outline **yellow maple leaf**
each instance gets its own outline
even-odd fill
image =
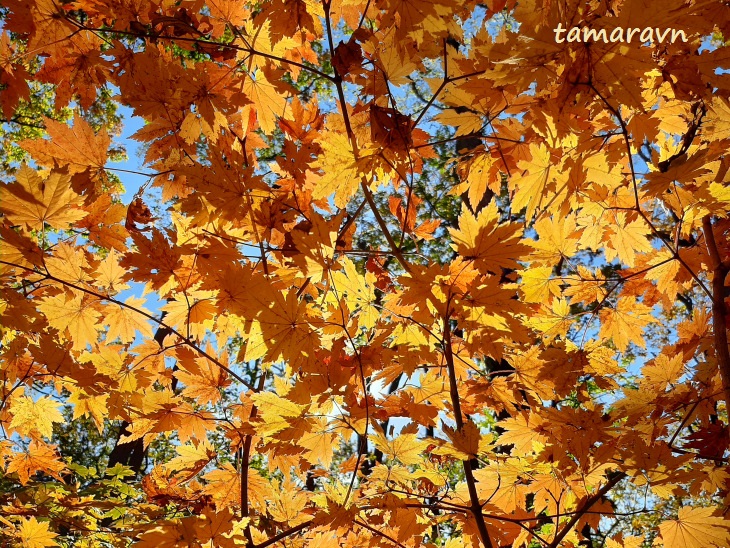
[[[533,451],[540,451],[547,441],[547,437],[537,430],[544,425],[542,419],[534,414],[526,415],[521,414],[502,421],[501,425],[505,431],[500,436],[497,443],[501,445],[514,445],[512,452],[513,455],[523,455]]]
[[[20,525],[18,529],[17,536],[23,548],[43,548],[51,546],[59,546],[53,539],[59,535],[49,531],[49,522],[38,522],[35,517],[31,517],[24,520]]]
[[[576,215],[568,215],[567,217],[561,216],[548,217],[542,218],[535,222],[534,228],[538,235],[539,239],[528,241],[529,245],[536,250],[530,255],[545,265],[555,265],[563,258],[569,258],[577,252],[581,231],[577,230]]]
[[[332,462],[337,444],[338,435],[328,430],[329,427],[327,419],[323,417],[319,417],[314,419],[315,428],[310,432],[305,434],[297,441],[297,445],[303,447],[308,450],[304,454],[304,458],[313,465],[320,465],[328,470]]]
[[[663,547],[668,548],[709,548],[714,546],[721,547],[727,546],[730,541],[730,522],[722,518],[713,515],[716,511],[714,507],[702,508],[685,507],[679,508],[677,520],[664,520],[659,526],[661,536],[664,542]]]
[[[496,274],[501,272],[501,268],[519,268],[517,260],[529,251],[529,247],[521,242],[522,226],[516,223],[499,224],[499,210],[496,204],[492,202],[475,216],[463,204],[458,223],[458,229],[449,228],[453,241],[452,247],[463,257],[479,259],[481,266],[488,271]]]
[[[195,290],[177,294],[174,299],[160,308],[166,312],[165,323],[170,326],[174,327],[183,334],[194,338],[201,339],[205,336],[207,330],[212,328],[217,310],[212,298],[214,291]]]
[[[256,429],[259,434],[263,436],[271,436],[289,427],[293,419],[301,417],[307,407],[297,404],[272,392],[263,392],[251,396],[251,398],[258,409],[262,422],[256,425]]]
[[[46,258],[45,263],[46,268],[49,274],[63,281],[78,284],[82,284],[88,281],[90,277],[87,271],[90,267],[89,263],[83,249],[65,242],[61,242],[55,246],[54,252],[53,256]]]
[[[143,337],[152,337],[152,328],[147,319],[140,312],[151,314],[148,310],[141,306],[145,301],[143,298],[138,298],[131,296],[125,300],[125,304],[130,306],[124,306],[114,303],[110,304],[104,308],[104,313],[103,324],[109,326],[107,334],[107,341],[113,341],[118,338],[123,343],[128,343],[133,341],[138,330]]]
[[[653,360],[647,363],[642,369],[642,376],[640,384],[644,388],[650,389],[657,392],[663,392],[669,384],[674,383],[680,378],[684,371],[683,354],[677,354],[670,358],[665,354],[661,354]]]
[[[62,293],[56,296],[48,297],[42,300],[38,307],[41,312],[45,315],[50,325],[62,333],[68,328],[74,350],[80,350],[85,348],[87,344],[97,340],[97,331],[101,331],[102,327],[97,323],[101,314],[92,308],[90,302],[84,302],[81,295],[77,295],[67,300],[66,295]]]
[[[560,296],[560,280],[555,279],[551,279],[553,268],[549,266],[537,267],[530,268],[523,272],[522,277],[522,283],[520,286],[524,293],[524,298],[525,302],[531,302],[535,303],[544,302],[548,299],[551,294],[556,296]]]
[[[652,308],[636,301],[634,296],[619,298],[617,305],[614,309],[603,308],[600,313],[602,324],[600,332],[601,337],[611,337],[618,349],[623,353],[631,341],[644,349],[645,345],[642,329],[651,323],[658,323],[657,319],[651,315]]]
[[[19,142],[20,146],[29,152],[40,165],[65,167],[71,175],[91,169],[101,171],[106,163],[107,153],[111,140],[104,128],[96,135],[91,125],[80,116],[75,115],[73,127],[64,122],[58,122],[49,118],[45,119],[46,130],[51,138],[50,140],[30,139]]]
[[[451,442],[433,451],[434,453],[439,454],[449,455],[462,460],[467,460],[478,456],[485,448],[479,429],[472,421],[465,422],[461,431],[449,427],[445,425],[443,427],[445,433]]]
[[[537,210],[543,202],[548,185],[552,183],[558,170],[555,166],[555,162],[551,160],[550,151],[545,145],[531,144],[530,149],[531,157],[529,161],[521,160],[517,166],[524,171],[524,175],[515,177],[510,181],[511,185],[515,190],[511,205],[513,211],[519,211],[526,207],[526,219],[531,220]]]
[[[615,538],[606,538],[606,548],[640,548],[643,544],[644,540],[643,537],[633,536],[629,536],[627,537],[623,537],[620,541]]]
[[[488,500],[493,505],[508,513],[512,513],[524,505],[526,495],[529,491],[528,480],[536,471],[525,458],[510,457],[505,460],[491,460],[487,466],[474,471],[474,476],[477,481],[477,486],[481,499]]]
[[[725,139],[730,137],[730,101],[720,96],[713,96],[708,110],[707,123],[703,125],[703,131],[707,139],[716,140]]]
[[[261,130],[268,135],[272,134],[276,126],[276,120],[284,115],[288,104],[286,97],[281,94],[267,78],[262,70],[257,70],[254,78],[250,77],[246,79],[243,86],[243,90],[247,97],[253,102],[253,106],[248,106],[245,108],[254,108]]]
[[[564,291],[564,295],[571,298],[571,302],[575,304],[579,303],[590,304],[594,302],[601,302],[606,294],[605,284],[603,276],[598,269],[594,272],[581,265],[577,265],[577,273],[563,277],[563,281],[568,284]]]
[[[359,274],[353,262],[348,257],[344,257],[340,260],[344,265],[344,270],[333,272],[332,277],[333,287],[340,298],[344,295],[349,309],[353,312],[359,311],[359,324],[368,329],[374,326],[380,315],[379,310],[372,305],[376,302],[375,285],[376,276],[370,272],[366,272],[364,276]],[[329,295],[335,296],[334,292]]]
[[[185,471],[184,478],[178,478],[178,482],[189,479],[199,472],[213,459],[217,456],[217,452],[206,439],[196,445],[192,442],[177,446],[176,449],[178,456],[163,465],[164,468],[173,471]]]
[[[649,231],[648,227],[644,221],[640,219],[627,223],[625,213],[620,213],[616,215],[617,224],[610,227],[614,234],[607,240],[608,244],[605,248],[605,252],[606,260],[610,262],[617,256],[625,264],[630,267],[635,266],[635,253],[652,251],[652,246],[646,235]]]
[[[90,415],[101,435],[104,425],[104,419],[108,416],[109,410],[107,404],[109,398],[109,394],[101,394],[89,396],[79,388],[73,386],[69,386],[70,395],[68,400],[73,406],[74,411],[73,418],[75,420],[80,417]]]
[[[66,229],[73,223],[85,217],[88,213],[78,208],[82,203],[82,197],[72,190],[70,177],[66,174],[55,172],[44,179],[39,176],[36,171],[23,164],[16,174],[16,180],[12,184],[0,186],[0,209],[13,224],[25,224],[30,230],[41,230],[46,223],[52,228],[61,229]]]
[[[227,462],[219,468],[207,473],[203,477],[206,482],[203,492],[212,496],[214,500],[220,507],[230,505],[240,504],[241,486],[241,475],[239,471],[235,469],[231,463]],[[249,494],[255,494],[257,489],[263,481],[255,470],[249,470]],[[255,489],[252,489],[252,481]]]
[[[14,400],[11,409],[13,417],[9,427],[16,430],[20,435],[28,435],[36,432],[43,436],[51,437],[52,431],[52,425],[54,422],[61,423],[65,422],[63,416],[59,410],[60,404],[47,397],[42,397],[35,400],[31,397],[27,396],[21,396]]]
[[[374,445],[382,451],[387,456],[398,459],[403,465],[414,465],[418,464],[423,460],[422,453],[428,446],[428,442],[418,439],[416,432],[408,431],[408,427],[390,441],[381,431],[375,434],[370,438]]]
[[[565,299],[554,298],[550,304],[543,304],[539,313],[536,313],[526,321],[527,325],[543,333],[544,337],[551,339],[560,335],[564,337],[572,325],[574,321],[569,302]]]
[[[302,512],[306,506],[307,502],[307,498],[298,490],[288,482],[280,486],[275,482],[273,488],[273,498],[267,506],[267,510],[274,520],[284,523],[289,523],[295,526],[307,520],[308,516]]]
[[[490,153],[486,152],[478,155],[469,162],[467,179],[468,189],[468,200],[474,210],[489,188],[495,193],[499,193],[501,184],[501,180],[498,172],[494,173],[493,166],[495,162]]]
[[[343,208],[357,191],[361,182],[361,178],[349,138],[347,134],[331,131],[323,134],[320,143],[322,150],[316,165],[323,170],[323,175],[316,182],[312,195],[314,199],[322,199],[334,194],[334,204],[338,207]]]
[[[106,376],[115,381],[113,386],[121,392],[136,392],[138,389],[138,376],[143,378],[144,372],[144,368],[135,368],[130,364],[132,356],[123,351],[121,346],[117,345],[100,345],[96,347],[94,352],[90,354],[84,353],[79,360],[90,361],[93,365],[98,373]]]
[[[225,372],[217,364],[205,357],[199,357],[182,359],[179,353],[178,365],[179,369],[173,375],[185,385],[182,391],[183,396],[192,398],[199,404],[220,402],[221,397],[221,390],[232,383]],[[222,363],[226,363],[228,359],[227,355],[218,357]],[[206,349],[209,354],[213,354],[214,350],[210,346]]]
[[[98,285],[106,289],[112,294],[128,288],[128,284],[124,280],[124,276],[127,271],[119,265],[120,255],[115,249],[111,249],[105,258],[97,266],[93,276]]]

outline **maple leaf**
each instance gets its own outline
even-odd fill
[[[318,418],[316,421],[316,427],[310,432],[302,435],[297,442],[298,445],[308,450],[305,454],[305,458],[314,465],[319,464],[325,468],[329,468],[334,458],[334,449],[338,437],[336,433],[328,431],[329,424],[325,418]]]
[[[5,118],[8,119],[12,116],[16,107],[21,99],[27,99],[30,92],[28,81],[29,74],[25,66],[19,63],[15,63],[16,57],[16,49],[10,39],[9,33],[3,32],[0,36],[0,67],[2,67],[2,71],[0,71],[0,82],[4,87],[2,96],[0,96],[0,103]]]
[[[275,88],[263,71],[257,71],[255,78],[250,77],[245,80],[243,87],[243,92],[248,96],[255,106],[255,110],[259,124],[264,133],[269,134],[273,132],[276,126],[276,120],[284,115],[288,104],[286,96],[282,95],[281,91]]]
[[[380,316],[380,313],[374,305],[376,298],[374,282],[376,278],[374,274],[368,272],[363,277],[358,273],[353,262],[346,257],[343,260],[345,269],[332,273],[333,286],[340,296],[344,293],[346,303],[352,313],[359,312],[360,325],[366,328],[372,328]]]
[[[232,383],[226,374],[217,364],[205,357],[191,357],[178,351],[178,361],[179,369],[173,375],[185,385],[182,391],[183,395],[191,398],[200,404],[209,402],[216,403],[221,400],[221,391]],[[223,362],[227,362],[227,356],[220,356]],[[209,346],[207,350],[210,354],[215,352]]]
[[[399,461],[405,465],[414,465],[420,462],[421,458],[421,454],[428,446],[427,442],[418,438],[414,431],[416,425],[412,424],[407,427],[403,430],[392,440],[385,437],[384,433],[376,433],[371,439],[374,444],[385,454]]]
[[[47,140],[25,140],[18,143],[30,153],[37,162],[42,165],[64,167],[72,174],[92,170],[98,173],[102,172],[107,160],[107,152],[111,140],[104,129],[96,136],[90,125],[82,118],[76,115],[72,129],[67,124],[49,119],[45,119],[46,130],[51,138]]]
[[[43,548],[51,546],[59,546],[53,539],[59,534],[49,531],[49,522],[38,522],[35,517],[24,518],[18,528],[17,535],[23,548]]]
[[[653,390],[660,392],[665,390],[668,385],[676,382],[684,371],[684,365],[681,354],[670,358],[662,353],[654,360],[648,363],[642,369],[643,379],[640,381],[642,386],[649,387]]]
[[[478,259],[487,271],[494,273],[500,273],[502,268],[518,268],[517,258],[530,250],[521,240],[522,230],[518,223],[499,224],[499,212],[496,204],[492,203],[475,216],[463,205],[459,219],[459,229],[449,228],[454,243],[453,247],[462,257]]]
[[[293,419],[301,417],[307,407],[297,404],[272,392],[263,392],[265,393],[253,394],[252,399],[260,410],[260,414],[262,421],[257,427],[257,431],[264,436],[270,436],[288,428]]]
[[[543,145],[531,144],[530,149],[531,159],[527,161],[521,161],[518,166],[525,172],[521,177],[517,177],[514,183],[510,182],[515,189],[512,206],[516,210],[526,209],[526,219],[532,219],[536,211],[546,202],[545,198],[548,192],[549,186],[556,182],[556,167],[550,156],[550,150]]]
[[[645,341],[643,335],[643,328],[652,323],[657,323],[657,319],[651,315],[651,307],[638,302],[634,296],[620,298],[615,309],[602,309],[600,313],[602,322],[601,335],[611,337],[619,350],[623,352],[628,348],[629,342],[645,348]]]
[[[317,199],[326,198],[334,193],[334,202],[337,207],[344,207],[360,186],[361,177],[348,136],[335,132],[325,135],[320,143],[322,153],[317,164],[323,171],[322,177],[317,181],[313,194],[313,198]]]
[[[546,301],[550,295],[560,296],[560,281],[552,278],[553,267],[534,267],[525,271],[522,275],[522,288],[524,292],[524,297],[526,302],[533,302],[537,303]]]
[[[85,348],[87,344],[94,342],[97,337],[97,332],[103,330],[98,321],[101,314],[92,307],[92,303],[79,295],[74,296],[69,299],[64,293],[51,297],[45,298],[38,306],[39,310],[45,315],[50,325],[62,333],[68,330],[74,349],[79,350]]]
[[[173,471],[185,472],[184,478],[179,476],[175,480],[179,483],[186,481],[198,473],[216,456],[216,452],[206,439],[196,445],[192,443],[178,446],[176,449],[178,456],[165,463],[164,467]]]
[[[577,228],[576,218],[572,216],[543,218],[535,222],[534,228],[538,235],[537,241],[529,241],[528,244],[536,250],[531,256],[542,263],[549,265],[555,265],[562,259],[571,257],[577,252],[580,232]]]
[[[730,541],[730,527],[725,519],[715,516],[716,509],[711,507],[705,508],[683,507],[679,509],[677,519],[663,521],[659,526],[662,539],[666,548],[702,548],[712,546],[722,547]]]
[[[519,508],[523,507],[527,494],[531,491],[529,485],[529,477],[535,473],[527,460],[517,457],[510,457],[503,461],[493,461],[487,466],[474,472],[477,481],[481,496],[495,506],[510,514],[515,512]]]
[[[108,404],[109,394],[102,394],[90,396],[86,394],[81,390],[76,389],[72,389],[68,402],[73,404],[74,413],[73,418],[74,420],[80,417],[90,415],[94,422],[100,434],[103,432],[104,420],[109,413]]]
[[[444,432],[449,438],[453,445],[453,449],[449,447],[440,449],[434,452],[438,454],[447,454],[455,457],[461,460],[466,460],[477,457],[482,451],[481,436],[479,429],[473,422],[470,421],[465,423],[461,431],[453,429],[444,425]]]
[[[7,474],[17,473],[22,486],[27,484],[31,475],[39,471],[44,472],[59,480],[62,477],[58,474],[67,467],[60,459],[55,447],[47,445],[39,441],[32,441],[25,452],[13,454],[10,459],[7,469]]]
[[[635,263],[635,253],[651,251],[652,247],[646,236],[648,229],[645,222],[641,219],[626,223],[626,213],[620,213],[616,215],[617,224],[611,227],[614,233],[613,237],[609,240],[610,246],[606,251],[606,259],[610,261],[617,255],[619,259],[629,267],[633,267]],[[610,250],[615,248],[615,254]]]
[[[59,410],[60,404],[45,397],[42,397],[35,400],[28,396],[21,396],[13,400],[12,410],[13,418],[10,424],[10,428],[15,428],[22,436],[36,432],[45,437],[50,437],[52,433],[52,426],[54,422],[59,423],[65,422],[63,416]]]
[[[212,320],[216,310],[211,298],[214,293],[207,291],[191,291],[186,294],[180,294],[160,308],[167,313],[165,319],[167,324],[176,328],[180,331],[198,339],[202,339],[207,331],[212,325]]]
[[[684,444],[684,447],[698,449],[701,455],[721,457],[730,446],[730,429],[726,426],[719,424],[712,424],[707,428],[703,428],[687,436],[689,442]]]
[[[82,198],[71,189],[71,180],[67,175],[60,173],[53,173],[44,179],[34,170],[23,164],[16,174],[16,179],[13,183],[0,187],[0,208],[12,223],[25,225],[32,230],[41,230],[46,223],[53,228],[64,229],[86,216],[86,212],[79,208],[82,203]]]
[[[498,443],[504,445],[514,445],[513,452],[516,455],[523,455],[533,451],[539,452],[548,440],[546,436],[538,430],[543,424],[541,418],[532,414],[528,416],[521,414],[514,417],[512,417],[502,422],[502,426],[505,431],[498,439]]]

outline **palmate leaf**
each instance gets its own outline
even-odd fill
[[[17,533],[17,537],[21,544],[25,548],[43,548],[51,546],[58,546],[57,542],[53,540],[59,535],[49,530],[49,522],[38,522],[35,517],[31,517],[25,519],[21,524]]]
[[[664,545],[669,548],[687,547],[692,548],[697,548],[709,546],[723,546],[730,542],[730,526],[725,518],[716,515],[714,508],[701,508],[681,507],[677,519],[662,522],[659,527]]]
[[[53,228],[65,229],[86,216],[86,212],[79,208],[82,202],[81,197],[71,189],[71,181],[67,174],[54,173],[44,178],[24,164],[17,173],[14,182],[4,185],[0,188],[0,209],[12,224],[22,224],[31,229],[40,230],[46,224]]]

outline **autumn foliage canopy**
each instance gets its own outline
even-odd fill
[[[729,348],[730,194],[730,5],[720,0],[153,0],[3,0],[0,9],[0,106],[3,173],[0,191],[0,539],[3,546],[281,547],[497,547],[718,548],[730,546]],[[671,28],[684,30],[688,41],[556,42],[554,28]],[[123,116],[144,155],[124,164]]]

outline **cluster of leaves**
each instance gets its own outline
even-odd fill
[[[5,157],[14,171],[0,187],[0,314],[1,540],[26,546],[266,546],[635,547],[653,543],[671,548],[729,546],[728,403],[730,399],[727,278],[730,267],[730,106],[729,55],[718,37],[730,31],[730,10],[725,3],[667,0],[466,0],[4,0],[0,63],[0,103],[6,128],[49,110]],[[116,104],[129,108],[146,123],[132,136],[145,144],[148,184],[126,205],[110,166]],[[673,43],[556,43],[553,30],[558,26],[682,28],[690,39]],[[59,447],[54,441],[90,445],[85,455]],[[102,447],[116,430],[118,439],[110,453]]]

